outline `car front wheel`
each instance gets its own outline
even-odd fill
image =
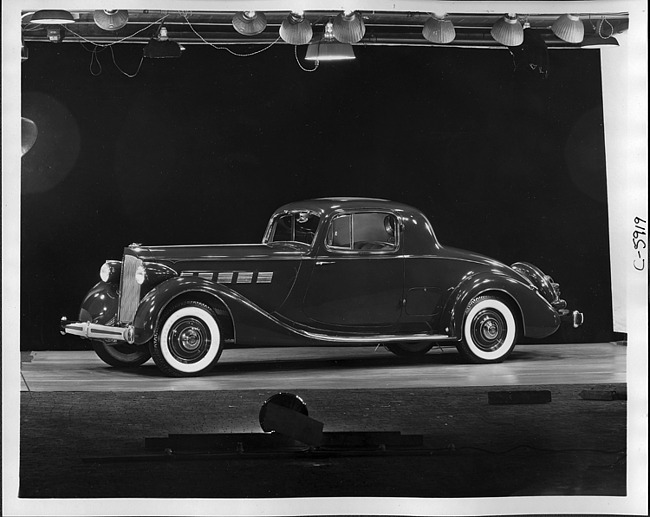
[[[150,352],[156,364],[164,374],[176,377],[182,377],[198,375],[209,371],[217,361],[222,351],[222,338],[220,328],[214,311],[208,306],[202,303],[194,301],[185,301],[174,305],[164,312],[150,345]]]
[[[151,358],[149,348],[145,345],[137,346],[124,343],[110,345],[98,340],[91,340],[91,344],[95,352],[105,363],[114,367],[122,368],[135,367],[142,365]]]
[[[458,345],[459,352],[470,362],[477,363],[484,363],[501,362],[511,354],[515,346],[518,334],[517,321],[510,307],[499,299],[488,296],[481,296],[471,301],[466,310],[463,326],[463,339]]]

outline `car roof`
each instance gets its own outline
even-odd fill
[[[316,210],[325,213],[330,213],[334,211],[343,210],[370,209],[396,209],[411,212],[417,211],[413,207],[400,203],[384,199],[364,197],[327,197],[323,198],[310,199],[286,204],[279,208],[276,212],[299,210]]]

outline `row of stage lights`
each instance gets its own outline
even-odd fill
[[[313,36],[312,24],[305,16],[303,12],[296,11],[290,13],[283,21],[279,30],[279,36],[285,42],[296,46],[310,44],[304,59],[317,61],[324,60],[354,59],[354,53],[351,45],[359,42],[363,39],[366,30],[362,14],[357,11],[344,11],[331,18],[325,25],[323,36],[312,42]],[[526,22],[522,25],[519,17],[512,12],[500,18],[493,26],[490,32],[493,39],[504,46],[515,47],[523,44]],[[436,44],[448,44],[454,41],[456,33],[453,23],[445,14],[432,14],[423,25],[422,34],[425,39]],[[551,26],[551,30],[558,38],[569,43],[582,43],[584,36],[584,24],[577,14],[565,14],[558,17]],[[235,14],[232,19],[232,25],[237,32],[245,36],[254,36],[263,32],[268,24],[264,13],[257,11],[242,11]],[[127,10],[96,10],[93,14],[94,23],[103,30],[113,31],[118,30],[127,24],[129,17]],[[75,23],[74,17],[66,10],[42,10],[34,13],[31,18],[30,23],[50,25]]]

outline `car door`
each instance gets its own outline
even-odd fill
[[[402,309],[404,270],[404,259],[400,251],[400,231],[397,215],[383,211],[364,211],[336,215],[331,219],[324,239],[315,256],[311,257],[311,271],[303,302],[303,310],[309,321],[325,327],[334,327],[351,331],[372,331],[380,329],[384,331],[397,325]]]

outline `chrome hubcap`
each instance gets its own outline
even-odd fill
[[[194,327],[186,329],[180,334],[179,339],[181,346],[187,350],[190,351],[194,350],[200,346],[200,334],[198,329]]]
[[[209,351],[211,344],[211,333],[205,322],[198,318],[192,317],[187,317],[180,319],[173,324],[167,339],[167,345],[170,352],[177,361],[189,364],[194,363],[202,359]]]
[[[487,352],[492,352],[498,350],[504,343],[508,334],[508,327],[505,319],[501,313],[490,308],[480,311],[473,320],[471,328],[471,335],[473,343],[481,350]]]
[[[481,332],[484,337],[489,340],[493,340],[497,337],[499,332],[498,325],[496,321],[492,319],[487,319],[482,322],[481,328]]]

